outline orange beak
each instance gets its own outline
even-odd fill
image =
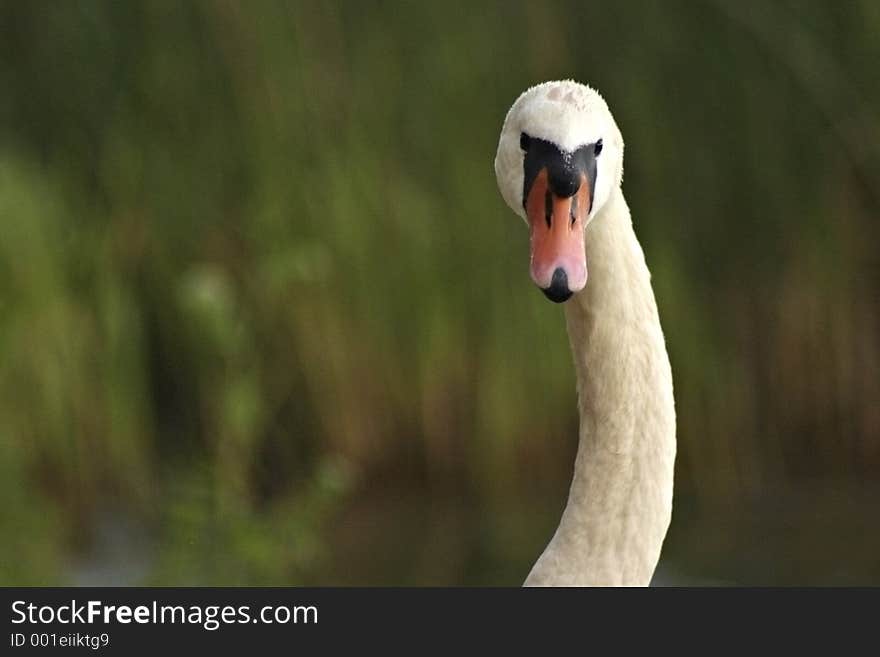
[[[553,302],[566,301],[572,294],[581,290],[586,284],[587,272],[584,242],[584,228],[590,205],[590,190],[585,176],[581,175],[581,183],[574,196],[566,198],[557,196],[552,192],[548,180],[548,173],[545,168],[537,175],[528,194],[526,209],[530,227],[530,242],[531,256],[530,273],[533,280]]]

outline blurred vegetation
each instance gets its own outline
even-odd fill
[[[206,1],[196,2],[0,2],[0,6],[0,567],[2,584],[518,584],[551,534],[565,500],[577,437],[574,381],[560,309],[545,302],[527,277],[527,233],[497,194],[492,164],[501,121],[518,92],[543,79],[574,77],[602,90],[627,140],[625,191],[652,270],[675,376],[679,429],[675,516],[657,582],[880,583],[880,54],[880,2],[671,2],[315,3]]]

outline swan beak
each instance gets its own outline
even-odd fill
[[[587,272],[584,239],[585,220],[590,206],[589,187],[583,175],[578,189],[572,197],[561,197],[554,194],[548,182],[548,176],[546,168],[538,174],[527,197],[526,208],[530,229],[530,273],[533,280],[551,301],[562,303],[585,286],[587,279]]]

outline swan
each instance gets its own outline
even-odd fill
[[[649,273],[621,188],[623,138],[603,98],[592,88],[571,80],[546,82],[530,88],[519,96],[505,118],[494,163],[498,185],[506,204],[526,222],[530,231],[530,277],[551,301],[565,303],[565,320],[575,366],[580,429],[572,483],[558,528],[526,578],[525,586],[647,586],[652,578],[671,518],[676,440],[672,375]]]

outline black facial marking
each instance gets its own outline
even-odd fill
[[[525,207],[529,192],[537,176],[542,169],[547,169],[550,190],[558,197],[566,198],[574,196],[579,188],[582,174],[586,176],[590,186],[590,211],[592,208],[596,177],[596,156],[602,151],[602,140],[582,146],[573,152],[562,151],[552,142],[530,136],[523,132],[520,138],[520,144],[525,152],[524,163],[524,181],[522,202]]]

